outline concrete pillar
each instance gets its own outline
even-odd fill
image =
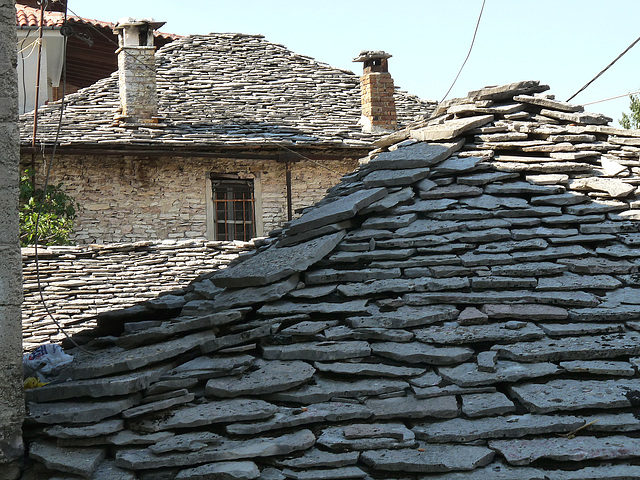
[[[1,480],[18,478],[18,464],[23,452],[21,428],[24,415],[24,398],[22,382],[21,310],[22,294],[21,254],[19,244],[18,205],[19,167],[18,104],[16,32],[15,20],[16,16],[14,0],[0,0],[0,386],[0,476]]]

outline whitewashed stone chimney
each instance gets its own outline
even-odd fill
[[[156,22],[151,19],[140,19],[126,18],[119,21],[114,28],[114,32],[118,35],[119,40],[118,57],[119,79],[119,94],[121,109],[121,113],[116,119],[122,122],[133,124],[139,124],[158,123],[158,107],[156,85],[155,51],[153,31],[165,24],[162,22]]]
[[[388,70],[388,58],[393,56],[383,51],[362,51],[353,61],[363,63],[363,73],[360,79],[361,93],[362,115],[360,122],[365,132],[372,133],[388,133],[397,130],[397,119],[394,96],[394,82]]]

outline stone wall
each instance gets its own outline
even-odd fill
[[[155,298],[160,294],[186,287],[199,276],[212,273],[228,264],[242,253],[255,250],[253,242],[214,242],[202,240],[190,240],[176,241],[167,240],[162,242],[141,242],[130,244],[49,247],[38,250],[38,268],[40,272],[40,283],[46,306],[42,303],[38,286],[35,252],[33,248],[22,248],[22,257],[24,277],[23,332],[23,345],[26,352],[42,344],[58,343],[66,337],[56,325],[57,321],[70,336],[96,326],[96,314],[120,309]],[[52,313],[53,319],[47,313],[47,309]]]
[[[16,462],[22,455],[23,448],[21,427],[24,415],[24,401],[22,383],[22,359],[20,327],[20,307],[22,300],[20,255],[18,233],[18,178],[19,142],[17,125],[18,115],[18,99],[16,66],[17,62],[15,20],[15,5],[13,0],[0,0],[0,266],[0,346],[0,383],[2,387],[0,391],[0,476],[3,480],[17,478],[19,474]]]
[[[133,242],[152,239],[178,239],[205,238],[207,234],[207,178],[210,173],[236,174],[242,178],[253,178],[256,186],[256,211],[262,211],[263,234],[282,226],[287,220],[285,165],[276,161],[205,158],[109,156],[67,156],[56,156],[50,180],[53,184],[62,183],[64,188],[80,205],[73,241],[80,244],[124,242]],[[357,158],[337,161],[321,161],[322,166],[315,162],[305,161],[292,163],[292,208],[296,209],[312,205],[323,197],[327,189],[337,183],[341,176],[357,167]],[[41,181],[44,167],[39,166],[37,182]],[[25,155],[23,162],[31,161]]]

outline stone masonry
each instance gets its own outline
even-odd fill
[[[16,460],[21,456],[23,449],[21,427],[24,414],[24,400],[22,388],[21,341],[20,328],[20,306],[22,301],[20,256],[18,236],[18,147],[19,143],[17,123],[18,117],[18,101],[16,66],[15,6],[13,0],[1,0],[0,5],[0,267],[0,363],[0,433],[0,479],[4,480],[16,478],[18,474]]]
[[[114,28],[119,36],[118,62],[119,86],[122,114],[120,118],[126,122],[139,123],[157,123],[158,104],[157,99],[155,59],[155,49],[153,37],[153,24],[144,21],[138,22],[132,21],[119,24]],[[139,34],[140,27],[144,28],[146,35]]]
[[[256,216],[262,216],[263,232],[257,231],[258,235],[281,227],[287,220],[285,165],[278,162],[229,159],[189,158],[179,161],[172,157],[96,156],[77,156],[57,156],[51,179],[54,184],[62,183],[65,191],[80,202],[73,241],[80,244],[126,242],[134,242],[152,239],[182,239],[205,238],[207,233],[207,192],[206,177],[211,172],[236,174],[242,178],[254,178],[254,184],[260,182],[261,194],[256,191]],[[294,210],[309,206],[323,197],[327,189],[339,181],[341,175],[353,170],[358,160],[323,161],[330,170],[308,161],[292,163],[292,206]],[[23,156],[23,163],[31,157]]]
[[[52,167],[54,182],[62,182],[80,205],[76,243],[128,242],[160,238],[203,238],[213,217],[207,185],[210,175],[233,175],[240,180],[253,178],[257,214],[256,229],[258,236],[283,226],[289,218],[287,199],[287,173],[291,174],[292,211],[309,206],[324,196],[325,190],[339,182],[341,176],[357,167],[357,159],[365,156],[381,133],[364,132],[361,123],[361,89],[358,75],[295,53],[255,35],[233,34],[214,34],[183,37],[155,52],[157,115],[148,123],[129,118],[121,103],[117,73],[67,97],[62,129],[58,131],[59,105],[53,103],[40,108],[36,146],[47,150],[57,138],[56,160]],[[395,103],[398,129],[428,117],[436,105],[387,85],[388,103]],[[31,118],[21,118],[23,161],[31,160],[33,136]],[[132,49],[141,54],[140,39],[134,35]],[[133,95],[144,104],[152,102],[141,93]],[[147,68],[135,74],[152,73]],[[207,238],[214,237],[212,227]]]

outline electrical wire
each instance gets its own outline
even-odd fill
[[[475,28],[470,46],[467,55],[451,85],[445,94],[440,102],[441,103],[446,99],[449,94],[456,83],[461,73],[469,58],[473,48],[476,38],[485,5],[486,0],[483,0],[482,6],[479,14]]]
[[[580,105],[585,106],[600,103],[625,97],[626,97],[630,95],[640,94],[640,89],[639,91],[631,92],[624,94],[611,97],[604,99],[586,103],[583,103]]]
[[[630,50],[640,41],[640,36],[635,41],[630,44],[627,48],[593,78],[575,93],[565,101],[569,102],[576,96],[583,91],[603,74]]]
[[[58,320],[54,317],[45,300],[41,281],[38,246],[38,231],[40,219],[46,197],[46,192],[48,185],[52,166],[55,156],[62,128],[63,117],[66,104],[65,100],[66,88],[66,57],[67,37],[64,37],[63,54],[63,74],[62,91],[59,114],[57,125],[55,138],[46,170],[43,191],[43,200],[37,213],[35,224],[35,258],[37,285],[41,303],[44,307],[47,314],[55,324],[60,332],[76,347],[80,350],[90,354],[95,355],[95,353],[87,350],[78,344],[65,330]],[[340,173],[294,150],[265,138],[265,143],[275,146],[280,149],[291,153],[304,160],[306,160],[330,171],[335,174],[341,175]],[[241,129],[257,135],[261,133],[235,121],[223,114],[222,110],[214,109],[215,113],[220,113],[223,119],[230,120],[231,124]],[[119,45],[104,34],[93,25],[89,24],[94,30],[116,46]],[[178,89],[182,89],[182,86],[176,84],[170,79],[158,74],[162,78],[170,84]],[[67,21],[67,10],[77,17],[80,17],[65,4],[65,12],[64,21],[65,25]],[[142,63],[137,57],[131,56],[137,61],[145,67],[151,69],[150,67]],[[40,145],[44,156],[44,141]],[[129,53],[124,50],[125,54]]]
[[[36,215],[34,230],[34,243],[36,274],[37,283],[40,300],[48,316],[54,323],[58,329],[72,344],[80,350],[91,355],[95,355],[95,353],[88,350],[79,345],[66,331],[63,326],[54,316],[48,306],[44,296],[41,280],[38,245],[39,229],[39,225],[44,206],[47,200],[47,191],[49,183],[50,175],[61,131],[65,106],[66,82],[66,62],[67,36],[63,37],[62,80],[62,86],[61,99],[55,139],[49,161],[47,165],[43,187],[42,199]],[[41,147],[44,156],[44,142],[42,142]],[[65,24],[67,19],[67,13],[65,9]],[[39,56],[38,60],[40,63],[41,59]]]
[[[34,51],[36,47],[40,45],[40,39],[35,40],[25,47],[18,51],[18,54],[22,54],[23,52],[29,48],[31,48],[31,52],[25,57],[22,55],[23,60],[29,58]],[[26,36],[22,43],[21,44],[22,47],[22,45],[26,39]]]

